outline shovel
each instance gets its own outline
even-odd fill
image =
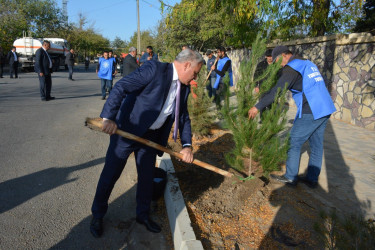
[[[125,138],[135,141],[164,152],[177,158],[182,160],[183,159],[183,155],[181,153],[175,152],[169,149],[151,141],[145,139],[124,131],[117,129],[115,133]],[[233,174],[204,162],[194,159],[192,163],[193,163],[198,166],[202,167],[209,170],[227,177],[231,177],[234,175]],[[94,126],[94,127],[102,129],[102,121],[96,119],[86,118],[86,124]]]

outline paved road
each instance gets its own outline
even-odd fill
[[[92,67],[91,72],[83,72],[82,65],[76,68],[81,71],[73,74],[76,81],[68,81],[68,72],[58,72],[53,74],[52,96],[56,96],[56,100],[45,102],[40,101],[38,77],[35,73],[20,73],[20,79],[9,79],[7,74],[0,82],[0,153],[1,157],[0,168],[0,249],[45,249],[50,248],[81,249],[166,249],[166,234],[151,234],[134,221],[135,213],[135,195],[136,173],[133,159],[129,159],[128,163],[110,198],[110,205],[105,222],[105,233],[101,239],[94,239],[89,232],[90,210],[97,182],[104,163],[104,159],[109,140],[107,135],[84,128],[84,118],[98,116],[104,103],[100,97],[100,83],[95,74]]]

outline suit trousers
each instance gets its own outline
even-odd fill
[[[40,86],[40,91],[41,99],[47,99],[51,97],[50,92],[51,94],[52,82],[50,73],[49,75],[47,75],[41,76],[38,74]]]
[[[138,176],[138,181],[136,193],[136,200],[137,204],[136,209],[136,217],[142,220],[148,219],[153,190],[153,181],[157,150],[138,143],[134,143],[131,145],[125,142],[123,138],[116,134],[111,136],[109,145],[106,156],[105,164],[99,179],[95,196],[92,206],[92,213],[94,218],[103,218],[107,211],[108,207],[108,201],[113,188],[116,182],[119,178],[126,164],[128,158],[131,153],[134,152]],[[156,130],[148,130],[143,138],[156,142],[159,142],[160,131]]]
[[[9,65],[10,69],[10,77],[13,78],[13,73],[16,79],[18,76],[18,61],[17,61],[15,62],[14,63]]]
[[[0,63],[0,77],[3,77],[3,63]],[[1,59],[0,58],[0,60],[1,60]]]

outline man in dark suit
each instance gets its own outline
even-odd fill
[[[145,225],[148,230],[156,233],[161,231],[160,226],[149,218],[149,213],[153,190],[153,176],[157,154],[161,155],[164,153],[114,134],[117,128],[144,138],[165,146],[173,123],[178,128],[183,148],[180,152],[183,156],[183,161],[190,163],[194,160],[191,145],[191,129],[190,120],[187,108],[187,100],[190,93],[189,83],[197,77],[203,63],[203,57],[197,52],[188,49],[179,53],[173,63],[163,63],[152,60],[148,61],[133,73],[123,78],[117,82],[103,108],[101,115],[103,119],[103,131],[111,135],[104,167],[100,177],[92,207],[93,216],[90,225],[90,230],[94,237],[100,237],[103,232],[103,218],[107,211],[109,196],[125,165],[130,154],[134,152],[138,173],[136,219],[138,223]],[[177,138],[177,128],[174,132],[174,138]]]
[[[3,49],[0,45],[0,78],[3,78],[3,68],[5,61],[5,56],[3,50]]]
[[[47,101],[55,99],[55,97],[50,96],[52,85],[52,81],[51,77],[52,71],[52,61],[47,51],[49,50],[50,46],[50,42],[45,40],[44,40],[41,48],[39,48],[36,52],[34,69],[36,73],[37,73],[39,78],[40,88],[41,100],[43,101]]]
[[[9,63],[10,73],[10,78],[13,78],[13,73],[16,79],[17,77],[18,79],[18,54],[16,52],[16,47],[13,46],[11,50],[8,54],[7,57]]]
[[[139,66],[136,61],[137,49],[134,47],[130,47],[128,55],[124,58],[123,63],[123,76],[126,76],[131,73],[135,71]]]
[[[73,73],[73,69],[75,61],[75,56],[74,51],[75,50],[71,49],[70,50],[66,55],[65,63],[68,67],[69,71],[69,75],[68,79],[72,81],[74,81],[74,79],[72,77]]]

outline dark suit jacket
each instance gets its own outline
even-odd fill
[[[7,59],[10,65],[14,64],[15,60],[15,59],[14,55],[12,51],[9,51],[7,57]],[[19,59],[19,55],[16,51],[17,59]],[[18,63],[18,60],[17,61]]]
[[[129,54],[124,58],[123,65],[123,75],[126,76],[131,73],[135,71],[139,66],[136,61],[136,60],[137,59]]]
[[[36,52],[34,69],[36,73],[43,73],[44,75],[48,75],[52,73],[52,68],[49,68],[50,64],[50,62],[46,51],[41,47]]]
[[[69,66],[74,66],[74,55],[70,52],[69,51],[66,55],[65,64],[67,64]]]
[[[173,74],[173,65],[168,63],[163,63],[155,61],[148,61],[131,74],[119,80],[111,91],[100,116],[117,122],[118,128],[125,131],[142,137],[149,128],[156,120],[159,115],[166,100],[172,82]],[[187,101],[190,90],[189,86],[181,84],[181,89],[179,127],[179,131],[182,144],[191,144],[191,127],[189,115],[187,107]],[[174,110],[160,129],[160,136],[155,142],[165,146],[167,142],[175,116]],[[135,142],[124,138],[121,143],[129,146]]]

